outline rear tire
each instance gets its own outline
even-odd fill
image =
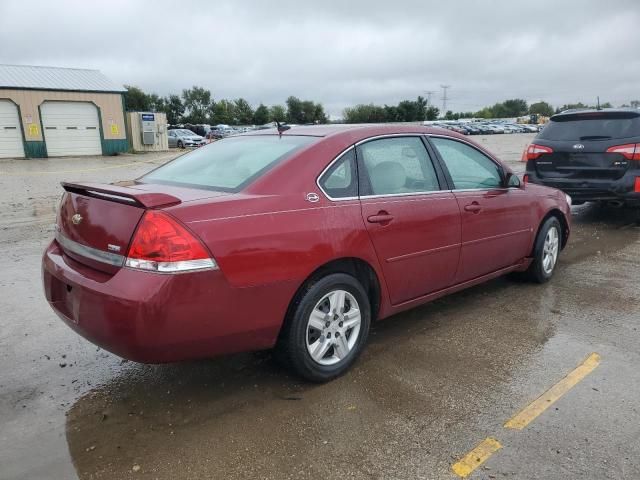
[[[367,340],[371,319],[371,310],[368,296],[359,281],[350,275],[341,273],[334,273],[307,284],[291,306],[282,334],[277,346],[277,358],[286,366],[292,369],[295,373],[312,382],[326,382],[346,372],[357,359]]]
[[[184,147],[184,145],[182,141],[178,141],[177,143],[177,147],[181,149],[185,148]]]
[[[535,242],[533,254],[533,261],[528,269],[525,273],[525,276],[528,280],[539,283],[545,283],[553,276],[559,255],[562,243],[562,228],[558,219],[554,215],[545,221],[540,228]]]

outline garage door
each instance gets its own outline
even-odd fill
[[[17,108],[15,104],[6,100],[0,100],[0,158],[20,158],[24,157],[24,149],[19,117]]]
[[[61,156],[102,155],[98,115],[97,108],[92,103],[76,102],[44,102],[40,108],[48,157]]]

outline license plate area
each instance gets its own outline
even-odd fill
[[[79,290],[71,285],[64,282],[54,277],[51,277],[51,302],[56,309],[71,321],[78,324]]]

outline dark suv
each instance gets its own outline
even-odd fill
[[[522,160],[527,162],[524,181],[561,189],[571,196],[575,205],[589,201],[600,201],[619,206],[625,205],[640,206],[640,110],[626,109],[584,110],[562,112],[551,117],[550,121],[536,137],[523,154]]]

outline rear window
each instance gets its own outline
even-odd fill
[[[190,152],[151,172],[139,180],[145,183],[156,183],[187,186],[215,190],[237,192],[258,178],[280,161],[298,150],[318,139],[314,137],[296,136],[273,136],[248,136],[227,138]]]
[[[539,134],[538,138],[547,140],[560,141],[599,140],[620,139],[640,136],[640,117],[632,113],[602,114],[596,112],[574,115],[568,115],[559,117],[550,121]]]

